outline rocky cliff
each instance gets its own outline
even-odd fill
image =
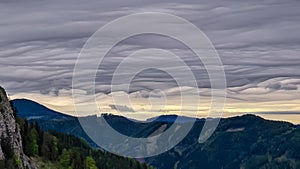
[[[12,108],[5,91],[1,86],[0,89],[0,144],[1,142],[0,151],[0,160],[4,161],[9,159],[13,160],[17,167],[18,168],[23,169],[27,168],[30,169],[37,168],[30,161],[30,159],[23,153],[22,140],[20,133],[20,129],[17,123],[16,122]]]

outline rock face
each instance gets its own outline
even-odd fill
[[[12,158],[12,156],[16,162],[17,160],[18,168],[22,169],[29,168],[27,169],[32,169],[37,168],[30,161],[30,159],[23,153],[22,140],[20,133],[20,129],[18,124],[16,122],[11,105],[7,97],[5,90],[1,87],[0,88],[0,144],[1,142],[0,151],[0,160],[4,160],[7,158]]]

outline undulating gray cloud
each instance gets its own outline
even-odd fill
[[[108,105],[112,108],[111,109],[122,112],[134,112],[134,110],[133,109],[128,107],[129,106],[123,105]]]
[[[247,95],[258,95],[284,91],[299,91],[300,75],[299,69],[300,61],[300,1],[294,0],[282,1],[278,0],[262,1],[242,1],[232,0],[228,1],[190,0],[184,2],[178,1],[161,1],[155,0],[145,1],[92,1],[88,3],[81,1],[52,1],[46,0],[41,2],[27,1],[14,1],[0,2],[0,84],[6,88],[12,94],[27,92],[38,92],[43,94],[56,93],[58,96],[61,89],[71,89],[73,70],[79,53],[86,40],[99,28],[108,22],[119,17],[136,12],[146,12],[153,11],[170,13],[186,18],[206,33],[216,47],[224,65],[228,87],[228,96],[236,100],[247,100]],[[198,88],[210,88],[210,83],[207,72],[199,59],[182,44],[170,38],[151,35],[144,35],[130,38],[122,42],[111,51],[103,61],[96,78],[96,93],[110,94],[111,88],[110,83],[115,69],[124,58],[139,49],[152,48],[159,48],[169,50],[182,58],[191,69],[197,79]],[[156,89],[166,90],[177,86],[176,81],[166,73],[156,70],[144,70],[135,77],[128,92],[132,93],[145,90],[149,91]],[[144,61],[137,60],[133,65],[140,64]],[[82,70],[88,74],[90,70]],[[82,82],[83,87],[86,82]]]

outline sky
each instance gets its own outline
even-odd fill
[[[217,1],[205,0],[169,1],[147,0],[123,0],[101,1],[92,0],[87,2],[72,0],[60,1],[54,0],[32,1],[12,1],[0,1],[0,85],[6,89],[11,99],[22,98],[31,99],[63,113],[75,115],[72,97],[72,79],[74,67],[78,56],[84,44],[92,34],[107,23],[122,16],[139,12],[162,12],[171,14],[184,18],[192,23],[205,33],[215,47],[223,63],[227,82],[227,101],[223,113],[224,117],[250,113],[258,114],[266,118],[300,123],[300,73],[299,69],[300,61],[300,1],[294,0],[281,1],[277,0],[252,1],[236,0]],[[198,88],[183,87],[187,93],[199,93],[201,100],[201,106],[196,110],[186,106],[182,113],[191,116],[204,117],[208,115],[211,98],[209,77],[202,63],[181,44],[167,37],[149,35],[127,38],[111,50],[103,62],[96,77],[96,99],[102,113],[117,113],[121,109],[128,116],[140,119],[147,118],[161,114],[177,114],[181,113],[179,104],[180,96],[178,87],[170,75],[162,71],[154,70],[146,70],[137,75],[133,81],[129,91],[111,92],[110,83],[114,70],[120,61],[133,52],[141,49],[154,48],[160,48],[173,52],[182,58],[191,68],[197,79]],[[112,96],[121,95],[131,98],[132,104],[114,103]],[[167,96],[168,104],[160,104],[164,101],[161,93]],[[132,64],[142,64],[143,60],[136,59]],[[82,99],[82,103],[89,104],[90,100]],[[149,59],[155,57],[149,54]],[[157,106],[151,107],[151,102]]]

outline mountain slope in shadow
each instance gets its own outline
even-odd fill
[[[70,119],[74,119],[75,117],[58,112],[50,109],[36,102],[30,100],[24,99],[16,99],[12,101],[13,105],[17,110],[20,117],[25,118],[28,120],[36,119],[51,120],[59,120]]]
[[[184,169],[221,169],[236,169],[240,168],[247,169],[264,169],[268,168],[277,169],[287,168],[296,169],[300,168],[300,127],[287,122],[274,121],[266,120],[260,117],[253,115],[244,115],[225,119],[221,119],[218,127],[212,136],[203,144],[198,144],[198,138],[206,119],[197,119],[194,125],[189,133],[180,143],[170,150],[157,156],[144,159],[147,163],[161,169],[179,168]],[[134,137],[146,137],[155,135],[168,129],[178,117],[180,119],[177,126],[189,124],[191,119],[187,117],[169,116],[161,116],[154,119],[149,119],[147,123],[131,121],[124,117],[113,115],[103,115],[109,124],[115,129],[123,134]],[[23,108],[27,104],[17,104],[13,101],[14,105],[23,117],[28,118],[30,122],[38,122],[43,129],[72,134],[85,138],[90,144],[94,144],[87,136],[82,129],[78,120],[74,117],[67,117],[60,113],[56,114],[50,111],[49,116],[46,112],[27,114],[27,110],[35,111],[34,105],[31,109],[24,110]],[[35,117],[41,115],[47,117],[36,118],[32,118],[33,114]],[[97,119],[97,116],[84,117],[89,118]]]
[[[24,99],[17,99],[12,101],[12,105],[17,111],[19,117],[24,118],[30,123],[38,123],[39,126],[45,131],[53,131],[61,133],[70,134],[84,139],[93,147],[97,147],[97,146],[88,136],[84,131],[81,126],[79,122],[77,117],[72,116],[57,112],[46,107],[36,102],[30,100]]]

